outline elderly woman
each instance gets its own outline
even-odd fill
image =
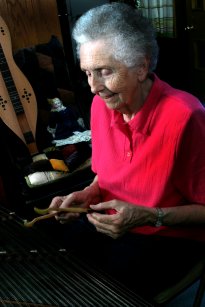
[[[78,206],[94,209],[84,219],[77,213],[55,216],[62,223],[75,220],[77,222],[68,225],[67,237],[78,236],[78,240],[73,240],[83,255],[98,263],[101,267],[133,289],[146,296],[151,296],[164,287],[175,282],[197,258],[201,257],[204,250],[205,228],[205,110],[199,101],[190,94],[173,88],[158,78],[153,72],[157,64],[158,48],[154,31],[149,21],[136,10],[125,4],[111,3],[91,9],[79,18],[74,28],[73,36],[77,44],[77,50],[80,60],[81,69],[86,73],[91,90],[95,94],[91,109],[92,153],[92,169],[96,176],[92,184],[81,191],[77,191],[67,196],[57,197],[52,200],[51,207],[60,207]]]

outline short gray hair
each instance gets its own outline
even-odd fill
[[[158,47],[156,39],[155,31],[150,22],[147,18],[143,17],[140,11],[126,4],[114,2],[113,3],[101,5],[91,9],[82,15],[77,21],[73,29],[73,37],[77,45],[77,53],[79,57],[80,46],[85,43],[102,39],[107,41],[109,50],[111,49],[116,60],[122,61],[127,67],[134,67],[141,64],[141,60],[145,57],[150,60],[149,72],[153,71],[156,67],[158,58]]]

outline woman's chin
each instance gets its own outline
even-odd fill
[[[116,100],[116,96],[114,100],[113,98],[114,98],[113,96],[111,100],[111,98],[107,99],[104,99],[104,101],[106,105],[109,109],[116,110],[120,109],[122,104],[121,102]]]

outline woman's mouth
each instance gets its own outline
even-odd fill
[[[106,95],[100,95],[100,97],[104,100],[108,100],[117,94],[113,93],[112,94]]]

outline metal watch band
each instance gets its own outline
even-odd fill
[[[163,225],[163,221],[164,213],[162,209],[157,207],[156,210],[156,218],[155,227],[159,227]]]

